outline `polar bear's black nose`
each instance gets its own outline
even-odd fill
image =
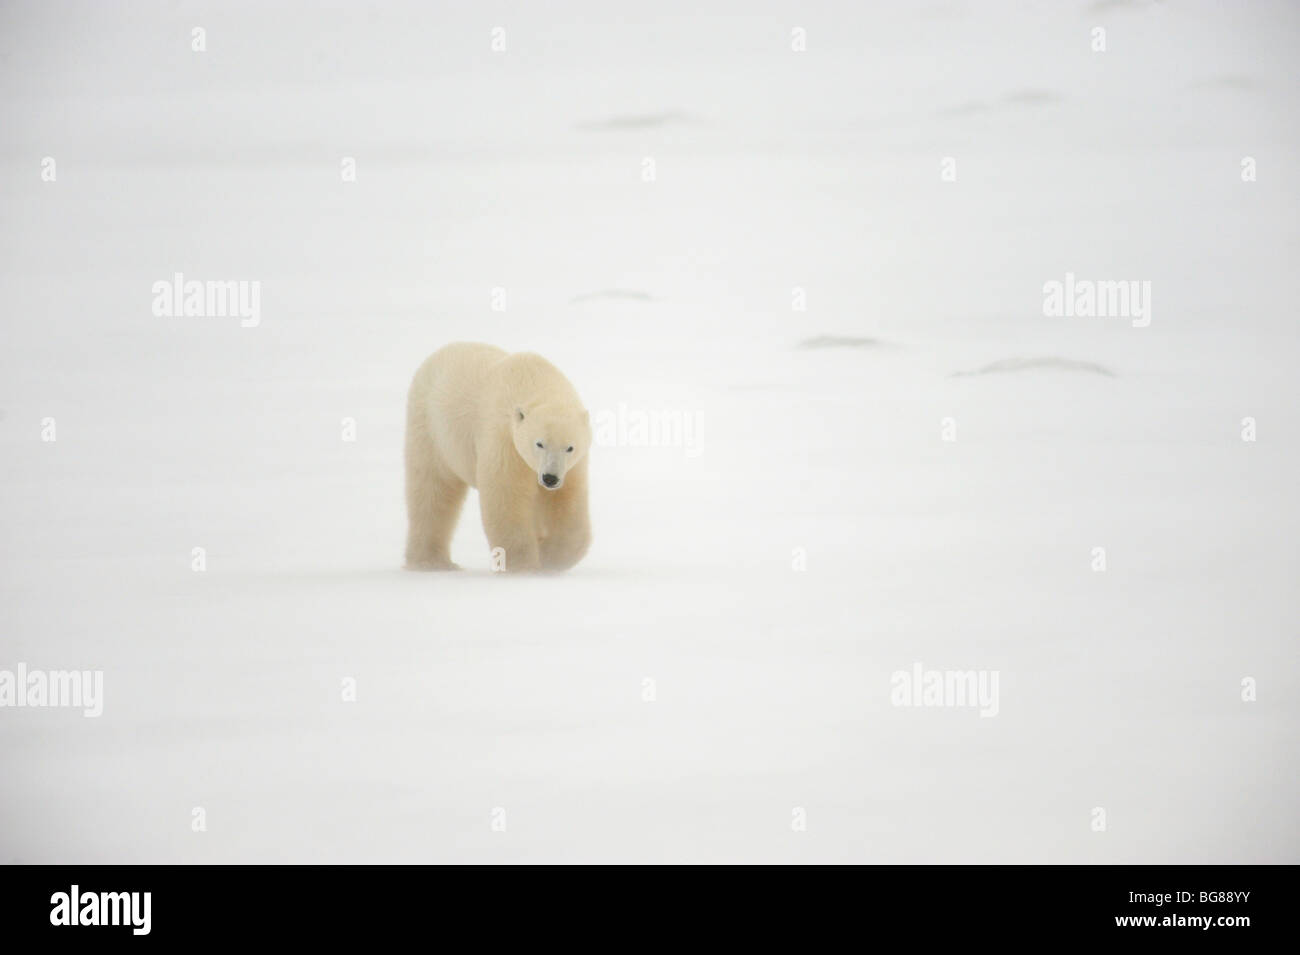
[[[549,488],[553,488],[559,483],[559,479],[556,474],[542,474],[542,480],[545,486]]]

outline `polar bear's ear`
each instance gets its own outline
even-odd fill
[[[524,420],[525,416],[524,412],[520,406],[516,406],[514,410],[514,414],[516,422],[520,422]]]

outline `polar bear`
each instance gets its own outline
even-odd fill
[[[496,569],[511,571],[558,571],[570,568],[586,554],[590,540],[586,457],[593,437],[588,414],[571,384],[553,364],[533,353],[509,353],[487,344],[455,343],[436,351],[416,370],[408,396],[405,456],[408,528],[406,567],[419,570],[459,569],[450,561],[449,546],[468,487],[478,488],[483,522]]]

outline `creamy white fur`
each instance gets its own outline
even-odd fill
[[[586,455],[592,439],[589,417],[572,385],[554,365],[534,353],[509,353],[487,344],[455,343],[436,351],[416,371],[408,397],[406,440],[406,491],[409,525],[405,564],[412,569],[455,569],[448,549],[468,487],[478,488],[484,528],[491,548],[504,556],[506,571],[566,570],[585,555],[590,541]],[[556,489],[544,488],[539,477],[545,473],[561,479]]]

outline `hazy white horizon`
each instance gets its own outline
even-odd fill
[[[1297,861],[1299,410],[1296,403],[1300,9],[1285,3],[882,3],[432,4],[50,3],[0,8],[0,667],[103,671],[103,713],[0,706],[0,862],[323,862],[432,861],[1293,863]],[[559,579],[492,576],[473,494],[452,548],[461,575],[402,573],[404,390],[427,354],[458,339],[542,352],[569,376],[596,417],[678,415],[693,436],[652,447],[621,431],[592,451],[594,548]],[[893,677],[915,668],[999,673],[997,712],[892,705]],[[152,287],[180,273],[190,280],[259,282],[260,318],[155,316]],[[1150,283],[1149,319],[1045,316],[1044,285],[1075,280]]]

